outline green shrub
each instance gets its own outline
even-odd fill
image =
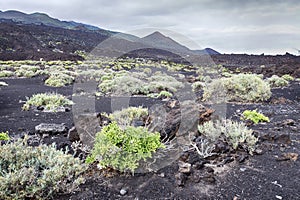
[[[270,122],[269,118],[262,114],[257,112],[256,110],[245,110],[242,115],[243,115],[242,119],[245,120],[250,120],[256,124],[260,122]]]
[[[173,94],[167,91],[161,91],[158,95],[157,97],[160,98],[160,97],[165,98],[169,98],[173,96]]]
[[[192,88],[193,92],[198,92],[196,91],[202,90],[205,85],[205,83],[200,81],[197,81],[192,84]]]
[[[124,94],[133,95],[147,95],[151,93],[158,93],[164,90],[167,91],[176,92],[176,90],[183,87],[183,84],[175,79],[175,78],[163,73],[156,73],[152,76],[147,75],[146,73],[140,72],[130,72],[132,73],[124,72],[119,73],[115,73],[114,77],[109,77],[105,76],[102,81],[98,86],[103,93],[110,94],[120,95]]]
[[[287,86],[289,83],[290,82],[285,79],[276,75],[272,75],[272,77],[271,77],[267,79],[266,79],[268,83],[269,83],[272,88],[281,87]]]
[[[238,74],[228,78],[224,78],[214,79],[211,83],[207,84],[204,88],[203,100],[211,101],[212,100],[217,100],[218,97],[224,98],[228,101],[247,102],[256,102],[268,100],[271,96],[271,92],[270,87],[268,83],[264,82],[260,76],[255,74]]]
[[[39,93],[41,94],[36,94],[31,97],[32,98],[27,99],[26,103],[23,105],[22,109],[25,110],[29,110],[31,106],[36,106],[36,107],[40,106],[44,106],[46,110],[51,111],[55,111],[61,107],[68,105],[72,105],[73,103],[72,101],[68,99],[64,96],[60,94],[52,93]]]
[[[15,74],[19,77],[25,77],[30,78],[38,74],[38,70],[40,70],[40,67],[38,66],[25,65],[21,65],[21,66],[16,68],[16,70]]]
[[[1,70],[0,73],[0,78],[6,77],[10,77],[14,75],[14,72],[7,70]]]
[[[13,143],[8,143],[1,146],[0,151],[0,199],[47,199],[52,197],[55,193],[70,192],[74,191],[83,180],[81,175],[86,169],[85,165],[82,164],[80,160],[60,150],[56,150],[54,145],[51,146],[41,145],[37,147],[32,147],[27,145],[26,136],[24,140],[19,140]]]
[[[148,116],[148,109],[140,106],[138,107],[130,107],[123,109],[120,111],[115,111],[111,114],[109,116],[110,119],[117,122],[119,125],[123,127],[133,125],[134,120],[141,120],[142,117],[144,117]]]
[[[129,126],[122,130],[115,121],[107,126],[103,127],[102,131],[97,133],[95,143],[91,155],[85,160],[89,163],[96,161],[98,161],[101,168],[110,167],[125,172],[129,170],[133,173],[135,169],[139,166],[139,160],[145,160],[152,157],[152,153],[156,151],[159,148],[163,148],[164,146],[160,141],[160,134],[156,132],[157,133],[149,133],[147,129],[143,127],[135,127]]]
[[[229,120],[225,120],[221,121],[217,121],[213,122],[211,121],[207,122],[200,126],[199,124],[198,128],[199,132],[204,135],[209,139],[213,141],[215,141],[219,138],[220,138],[222,134],[224,134],[228,143],[231,144],[234,149],[236,149],[240,146],[242,146],[246,151],[247,149],[251,155],[254,150],[255,150],[255,145],[258,139],[253,135],[253,131],[246,126],[242,123],[236,122]]]
[[[50,77],[45,81],[45,84],[49,86],[56,87],[62,87],[67,85],[73,83],[74,79],[75,78],[67,74],[61,73],[51,73]]]
[[[294,81],[295,79],[295,78],[288,74],[286,74],[281,77],[287,81]]]
[[[0,141],[3,140],[1,141],[6,141],[10,140],[10,138],[8,134],[8,132],[1,132],[0,135]]]

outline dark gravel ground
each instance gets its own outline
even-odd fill
[[[295,161],[288,159],[281,159],[285,153],[293,153],[300,154],[300,105],[299,101],[300,91],[299,82],[294,82],[289,87],[273,90],[273,100],[282,97],[288,100],[277,105],[271,102],[260,104],[237,104],[231,103],[227,105],[227,117],[238,119],[238,113],[246,109],[257,109],[270,117],[271,123],[250,126],[260,138],[259,147],[262,151],[262,155],[251,156],[242,163],[235,161],[219,167],[213,167],[216,180],[213,184],[201,181],[197,183],[191,178],[187,179],[186,184],[182,187],[177,186],[175,176],[178,170],[178,166],[176,162],[156,172],[132,176],[127,174],[116,174],[111,177],[105,176],[99,172],[94,172],[80,188],[78,193],[56,196],[55,199],[252,199],[287,199],[295,200],[300,199],[300,163],[299,158]],[[49,113],[33,111],[22,111],[21,107],[24,101],[33,94],[47,91],[61,93],[71,98],[73,87],[53,88],[44,86],[42,77],[27,79],[4,79],[10,86],[0,88],[0,131],[7,131],[11,134],[19,134],[23,132],[34,132],[34,127],[41,123],[65,123],[68,128],[73,127],[73,116],[72,111],[60,113]],[[111,98],[102,98],[96,101],[96,112],[111,111]],[[135,97],[130,99],[130,105],[141,105],[149,107],[157,103],[155,100]],[[124,187],[128,192],[125,196],[120,195],[120,191]],[[291,119],[294,123],[286,123],[286,119]],[[59,136],[61,140],[66,140],[66,136]]]

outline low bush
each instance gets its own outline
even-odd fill
[[[245,110],[242,115],[243,115],[242,118],[244,120],[249,120],[256,124],[260,122],[270,122],[269,118],[264,115],[260,113],[255,110]]]
[[[266,80],[270,85],[272,88],[281,87],[287,86],[289,83],[289,81],[283,78],[276,75],[272,75],[271,77],[266,79]]]
[[[0,141],[3,140],[1,141],[6,141],[10,140],[10,138],[8,134],[8,132],[0,132]]]
[[[7,70],[1,70],[0,73],[0,78],[6,77],[10,77],[14,75],[14,72]]]
[[[45,81],[45,84],[49,86],[56,87],[62,87],[67,85],[73,83],[74,79],[75,78],[67,74],[61,73],[51,73],[50,77]]]
[[[117,122],[120,126],[124,127],[132,125],[135,120],[142,120],[143,117],[147,117],[148,115],[148,109],[140,106],[141,107],[130,107],[123,109],[119,111],[115,111],[111,114],[109,116],[110,119]]]
[[[37,106],[35,107],[42,106],[48,111],[50,111],[54,112],[61,107],[63,107],[67,105],[72,105],[73,103],[72,101],[68,99],[64,96],[60,94],[54,93],[39,93],[41,94],[36,94],[31,97],[32,98],[27,99],[26,103],[23,105],[22,109],[25,110],[29,110],[31,106]]]
[[[175,79],[175,78],[166,74],[160,73],[156,73],[151,76],[145,73],[141,72],[122,73],[117,73],[113,76],[104,76],[104,77],[98,87],[99,87],[102,93],[120,95],[124,94],[131,95],[147,95],[153,93],[160,93],[161,91],[165,91],[176,92],[178,89],[183,87],[183,84]]]
[[[87,163],[91,163],[95,161],[99,162],[98,166],[101,168],[111,167],[115,169],[119,170],[123,172],[130,171],[133,173],[138,168],[140,160],[145,160],[152,157],[152,153],[158,149],[164,147],[160,140],[160,134],[156,132],[157,133],[150,133],[146,128],[142,127],[137,127],[129,126],[123,129],[118,126],[116,122],[114,122],[104,127],[101,131],[97,133],[95,143],[91,155],[86,158]]]
[[[238,74],[232,76],[228,78],[224,78],[214,79],[211,83],[207,84],[204,88],[203,100],[208,101],[214,101],[219,99],[228,101],[247,102],[256,102],[268,100],[271,96],[271,92],[270,87],[268,83],[264,82],[260,76],[255,74]]]
[[[232,145],[233,149],[237,149],[239,146],[246,150],[251,154],[252,154],[255,149],[255,145],[258,140],[252,133],[254,132],[242,123],[236,122],[229,120],[224,120],[222,121],[216,121],[214,122],[210,121],[198,126],[198,129],[200,133],[208,138],[209,140],[214,141],[221,137],[223,133],[226,138],[227,142]]]
[[[19,77],[25,77],[30,78],[37,75],[39,70],[40,70],[40,67],[38,66],[24,65],[22,65],[19,67],[14,68],[16,69],[15,74]]]
[[[82,183],[85,180],[80,176],[86,169],[85,165],[78,159],[60,150],[56,150],[55,145],[49,146],[43,145],[36,147],[27,146],[26,136],[24,140],[20,140],[2,145],[0,149],[0,199],[49,199],[56,193],[71,192],[77,189],[78,185]]]
[[[282,78],[288,81],[294,81],[295,79],[295,78],[288,74],[286,74],[282,76]]]

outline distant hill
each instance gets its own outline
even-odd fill
[[[142,38],[133,35],[106,30],[94,26],[71,21],[63,21],[51,17],[46,14],[40,13],[36,13],[28,14],[12,10],[10,11],[0,12],[0,60],[4,60],[11,59],[15,60],[32,59],[83,59],[76,52],[96,53],[94,55],[112,56],[117,57],[127,55],[139,57],[141,56],[161,59],[182,60],[175,57],[185,57],[201,55],[215,55],[220,54],[216,51],[209,48],[202,50],[191,50],[185,46],[157,31],[149,35]]]
[[[190,49],[180,44],[171,38],[166,36],[161,33],[157,31],[153,33],[140,39],[139,42],[146,44],[159,49],[168,50],[174,53],[187,53],[185,54],[191,53]]]
[[[220,53],[213,49],[209,48],[206,48],[202,50],[193,50],[195,53],[200,55],[204,54],[215,55],[219,55]]]
[[[10,11],[3,11],[5,12],[0,11],[0,18],[3,19],[9,19],[15,21],[13,22],[18,22],[24,24],[46,25],[49,26],[62,28],[69,29],[77,29],[94,31],[101,30],[101,29],[95,26],[79,23],[72,21],[61,21],[57,19],[51,17],[46,14],[42,13],[38,13],[38,12],[30,14],[26,14],[18,11],[12,10],[8,10]]]

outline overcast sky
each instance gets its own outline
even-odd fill
[[[0,0],[0,8],[2,11],[9,10],[19,10],[27,13],[40,12],[46,13],[52,17],[68,21],[72,20],[98,26],[98,27],[111,30],[132,33],[142,36],[155,29],[159,30],[163,29],[165,34],[175,37],[175,39],[193,49],[210,47],[222,53],[275,54],[282,54],[289,52],[294,54],[298,53],[296,49],[300,49],[300,0],[180,0],[133,0],[129,1],[121,0],[53,0],[46,1],[40,0]]]

